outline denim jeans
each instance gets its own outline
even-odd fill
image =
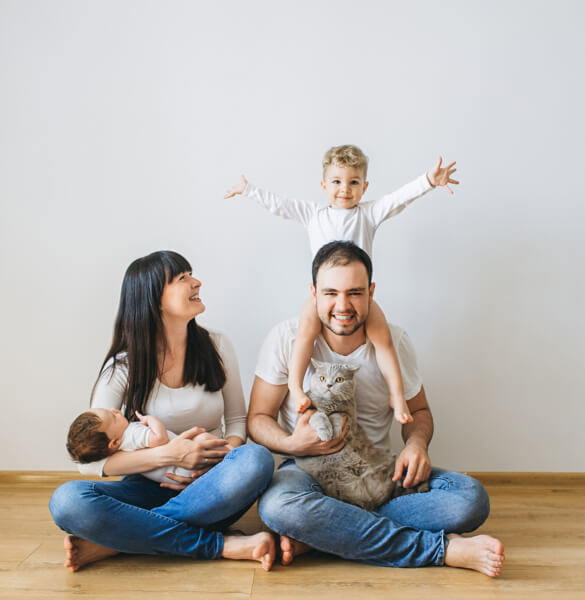
[[[197,558],[219,558],[223,550],[223,536],[221,531],[239,519],[267,487],[272,477],[274,466],[273,458],[267,449],[255,444],[246,444],[232,450],[223,460],[180,492],[170,490],[140,475],[131,475],[120,481],[70,481],[57,488],[50,501],[49,507],[56,524],[66,532],[100,545],[125,553],[176,555]]]
[[[264,523],[274,531],[305,543],[313,548],[345,558],[377,565],[401,567],[417,567],[431,565],[443,565],[446,545],[445,533],[461,533],[474,530],[484,522],[489,513],[489,499],[485,490],[479,482],[468,476],[434,468],[429,481],[431,491],[399,497],[371,512],[326,496],[315,480],[289,460],[282,464],[274,476],[271,484],[259,501],[259,514]]]

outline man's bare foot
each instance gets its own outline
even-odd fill
[[[449,541],[445,555],[445,565],[450,566],[471,569],[478,571],[492,577],[496,577],[500,575],[503,563],[505,559],[503,545],[499,540],[486,535],[478,535],[473,537],[467,538],[454,534],[449,534],[447,537]]]
[[[84,566],[90,563],[98,561],[104,558],[118,554],[117,551],[98,545],[78,537],[71,535],[67,535],[64,540],[64,548],[66,552],[66,556],[64,566],[72,572],[76,572]]]
[[[286,566],[292,563],[294,558],[299,555],[308,552],[311,548],[305,544],[287,536],[281,535],[280,538],[281,560],[282,565]]]
[[[237,560],[255,560],[261,563],[264,570],[269,571],[272,567],[275,557],[276,552],[275,547],[275,541],[273,535],[267,532],[262,532],[249,536],[241,535],[225,535],[222,557]]]

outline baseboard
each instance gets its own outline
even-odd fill
[[[468,471],[467,474],[476,478],[484,484],[490,486],[504,485],[565,486],[585,486],[585,473],[563,472],[500,472],[478,471]],[[84,476],[75,471],[18,471],[0,471],[0,485],[17,485],[53,486],[72,479],[96,479],[96,476]],[[113,477],[107,479],[115,480],[120,478]]]

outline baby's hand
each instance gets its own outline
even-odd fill
[[[248,183],[247,179],[242,174],[240,183],[236,184],[226,191],[224,195],[224,199],[227,199],[239,194],[243,193]]]
[[[459,181],[450,178],[452,174],[457,170],[453,167],[456,163],[455,161],[443,168],[441,168],[442,161],[442,157],[439,157],[437,163],[427,175],[429,182],[434,186],[445,186],[449,193],[454,194],[448,184],[459,184]]]

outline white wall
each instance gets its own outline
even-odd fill
[[[277,2],[1,1],[0,5],[1,399],[5,418],[1,436],[0,469],[71,469],[63,445],[71,418],[86,407],[94,378],[109,344],[122,275],[130,260],[157,249],[175,249],[192,260],[208,309],[201,323],[228,332],[238,351],[246,391],[250,389],[257,350],[271,324],[295,314],[307,292],[310,255],[305,233],[297,224],[276,219],[244,200],[223,201],[223,190],[242,174],[275,191],[319,201],[320,159],[329,145],[358,143],[371,158],[369,198],[392,190],[430,167],[439,153],[457,160],[462,183],[453,198],[441,190],[420,200],[379,231],[375,247],[377,298],[394,321],[406,327],[415,343],[438,429],[430,452],[435,463],[461,470],[584,471],[585,244],[583,74],[585,7],[578,1]]]

